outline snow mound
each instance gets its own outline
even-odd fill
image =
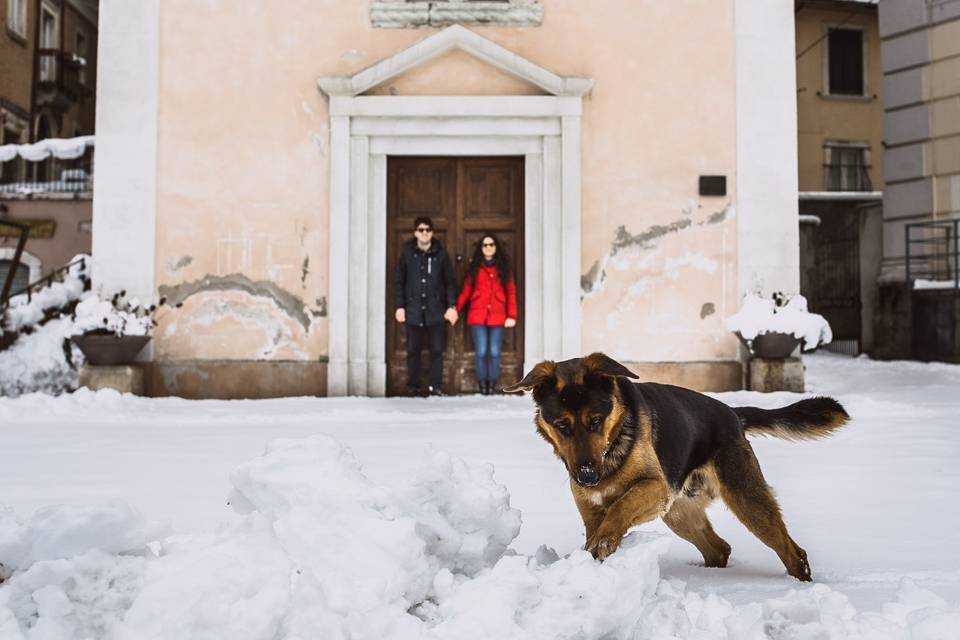
[[[0,563],[9,570],[24,569],[40,561],[75,557],[94,549],[111,553],[142,552],[150,542],[167,534],[167,526],[146,521],[141,514],[122,501],[96,506],[80,506],[66,505],[50,507],[36,511],[27,523],[22,523],[10,509],[0,506]]]
[[[664,535],[632,533],[603,564],[581,550],[563,558],[543,547],[530,557],[506,550],[519,531],[520,518],[489,466],[477,467],[430,449],[411,481],[386,488],[368,481],[353,454],[330,437],[317,436],[299,440],[275,440],[263,455],[238,467],[231,476],[233,519],[213,534],[172,536],[155,542],[159,529],[125,506],[43,509],[22,525],[10,510],[0,511],[0,559],[6,566],[0,591],[0,639],[112,638],[351,639],[610,638],[651,639],[858,638],[863,639],[952,638],[960,619],[960,609],[904,579],[896,602],[875,613],[858,613],[845,595],[824,585],[803,586],[762,602],[737,607],[718,595],[687,592],[682,581],[660,579],[659,559],[671,541]]]
[[[77,369],[83,358],[77,349],[71,348],[76,367],[71,367],[67,361],[64,350],[64,339],[71,331],[73,324],[70,318],[62,317],[49,321],[31,333],[21,334],[9,348],[0,352],[0,396],[18,397],[23,394],[34,392],[41,392],[54,395],[75,389],[78,384],[78,373]]]
[[[0,335],[6,332],[15,335],[15,340],[8,348],[0,351],[0,395],[16,397],[29,392],[56,394],[77,388],[78,380],[77,370],[67,362],[65,348],[77,353],[71,357],[82,362],[80,351],[64,345],[64,339],[73,333],[73,322],[66,314],[74,303],[83,297],[90,278],[90,255],[78,254],[70,262],[62,282],[54,282],[36,291],[28,300],[25,293],[11,299],[10,305],[1,318]]]

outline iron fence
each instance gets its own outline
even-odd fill
[[[87,147],[82,156],[69,160],[59,159],[52,156],[40,162],[29,162],[18,156],[6,162],[0,162],[0,194],[76,193],[91,192],[93,185],[94,147]]]
[[[923,281],[921,288],[960,288],[960,245],[957,238],[960,233],[960,218],[955,219],[905,224],[905,262],[907,282],[914,282],[914,286],[921,284],[915,281]]]
[[[82,270],[88,267],[89,257],[80,257],[43,277],[17,290],[11,291],[0,299],[0,312],[6,309],[14,298],[22,295],[26,295],[28,304],[32,299],[33,294],[41,289],[50,285],[55,282],[62,282],[71,269],[77,267]]]

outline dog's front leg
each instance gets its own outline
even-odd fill
[[[597,559],[601,561],[614,552],[630,527],[654,519],[666,510],[669,499],[668,487],[662,479],[648,479],[638,481],[607,509],[605,516],[594,534],[587,539],[585,548]]]
[[[588,540],[595,534],[604,518],[605,514],[605,510],[602,504],[592,499],[590,495],[574,486],[572,489],[576,506],[584,523],[586,539]]]

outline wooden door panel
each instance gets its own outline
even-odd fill
[[[474,246],[484,233],[495,233],[511,258],[516,281],[518,308],[523,309],[523,158],[390,157],[388,161],[387,282],[388,316],[387,320],[388,394],[403,392],[406,381],[405,327],[394,320],[394,269],[403,244],[412,237],[413,221],[418,215],[429,215],[434,223],[436,236],[443,244],[453,263],[457,294],[459,293]],[[464,316],[453,329],[448,327],[444,363],[444,391],[448,393],[476,392],[476,384],[473,343]],[[508,383],[522,377],[523,339],[521,316],[516,327],[505,332],[501,362],[501,383]],[[426,384],[427,356],[424,352],[422,363],[422,384]]]

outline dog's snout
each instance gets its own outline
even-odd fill
[[[592,464],[585,464],[578,467],[576,477],[578,484],[589,487],[597,484],[599,479],[599,474]]]

